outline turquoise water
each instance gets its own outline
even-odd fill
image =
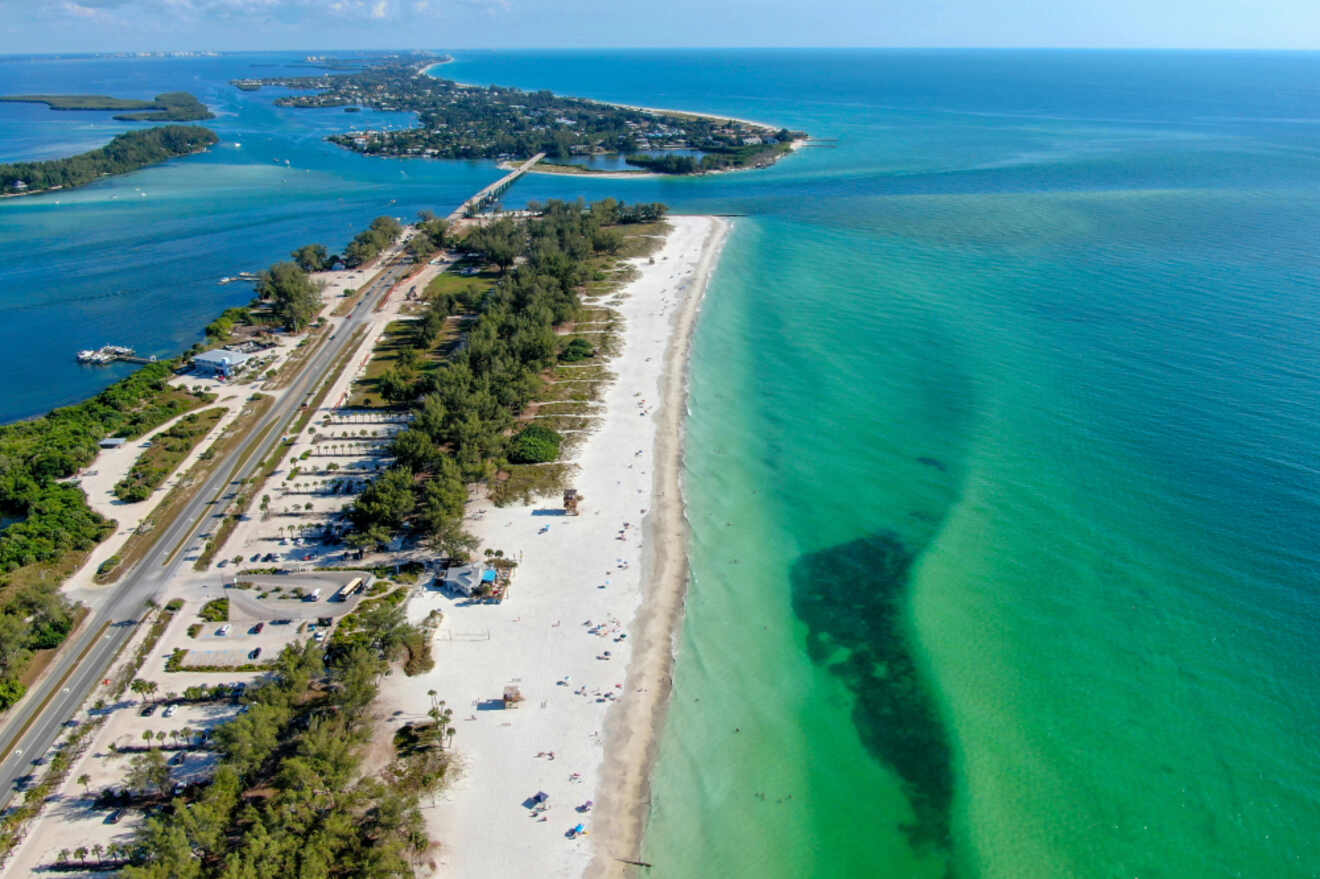
[[[463,53],[442,72],[455,78],[764,119],[827,138],[765,172],[683,180],[597,181],[541,176],[518,183],[506,201],[582,196],[665,200],[679,210],[740,213],[696,333],[686,459],[693,577],[644,854],[655,876],[1301,877],[1319,875],[1320,685],[1314,672],[1320,535],[1320,318],[1319,55],[1282,53],[958,52],[667,52]],[[45,369],[73,343],[49,329],[70,314],[94,317],[97,336],[134,332],[169,345],[196,332],[185,309],[208,313],[238,293],[206,279],[264,263],[311,237],[337,244],[373,214],[452,204],[497,174],[491,166],[375,161],[330,149],[317,138],[344,123],[332,113],[297,114],[222,87],[251,57],[177,63],[224,105],[233,149],[94,186],[56,208],[46,199],[0,204],[0,239],[34,255],[0,267],[5,369]],[[29,412],[105,378],[74,372],[75,382],[9,386],[6,409]],[[75,277],[73,290],[123,289],[95,305],[57,302],[45,259],[54,254]],[[76,234],[92,236],[94,260],[73,252]]]

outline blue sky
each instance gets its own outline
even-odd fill
[[[0,0],[0,53],[188,49],[276,49],[723,46],[927,46],[1251,48],[1320,48],[1320,0],[770,0]]]

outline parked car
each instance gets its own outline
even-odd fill
[[[217,568],[224,568],[228,563],[228,559],[223,559],[217,563]]]
[[[144,717],[148,717],[154,714],[157,706],[153,703],[152,704],[148,704],[142,707],[139,712],[139,716]]]
[[[171,705],[167,706],[162,715],[163,717],[167,718],[173,716],[176,710],[176,705]]]
[[[217,635],[222,637],[227,636],[231,628],[230,624],[223,624],[217,631]]]
[[[256,562],[260,560],[261,553],[254,553],[249,560],[252,562]]]
[[[256,622],[249,630],[249,634],[258,634],[262,632],[264,628],[265,622]]]
[[[248,655],[248,659],[252,660],[256,660],[260,655],[262,651],[261,647],[257,647],[250,651]]]
[[[110,824],[118,824],[124,813],[124,809],[115,809],[106,816],[103,823]]]
[[[324,631],[319,629],[314,632],[313,639],[318,642],[323,640],[325,636]]]
[[[182,764],[185,762],[187,755],[187,751],[180,751],[170,758],[167,765],[177,766]]]

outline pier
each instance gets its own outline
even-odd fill
[[[462,219],[472,217],[493,203],[521,176],[529,171],[533,166],[544,158],[546,154],[542,152],[537,154],[497,181],[484,188],[457,208],[447,219],[451,225]]]
[[[75,356],[76,361],[83,364],[98,365],[108,365],[115,362],[125,362],[141,364],[153,363],[157,359],[154,355],[149,357],[142,357],[137,355],[134,349],[124,346],[106,345],[94,350],[90,349],[78,352]]]

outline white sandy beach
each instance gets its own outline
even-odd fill
[[[579,517],[560,516],[558,498],[497,509],[484,500],[470,504],[468,525],[485,546],[519,560],[507,601],[500,605],[468,604],[432,590],[410,603],[409,616],[418,621],[438,607],[447,615],[435,640],[436,669],[420,677],[389,676],[383,683],[382,702],[403,709],[391,722],[425,717],[432,689],[452,707],[461,774],[434,802],[423,802],[430,837],[437,842],[428,860],[441,877],[541,876],[572,877],[606,872],[615,855],[636,856],[655,732],[667,700],[673,629],[679,619],[686,580],[681,502],[678,487],[687,344],[696,311],[729,229],[728,222],[710,217],[673,217],[673,230],[652,263],[635,261],[641,276],[625,289],[622,353],[609,364],[618,377],[603,394],[602,419],[574,456],[580,471],[572,483],[585,496]],[[493,707],[508,684],[519,686],[526,701],[513,710]],[[540,791],[550,795],[542,821],[521,804]],[[581,822],[590,834],[569,840],[565,832]],[[596,804],[592,811],[576,811],[589,800]]]

